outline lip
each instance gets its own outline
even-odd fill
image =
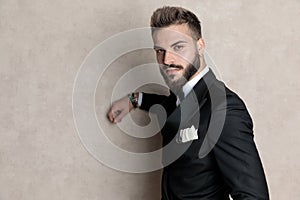
[[[176,74],[182,69],[176,68],[168,68],[166,71],[166,72],[168,75],[172,74]]]

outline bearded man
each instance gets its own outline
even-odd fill
[[[164,7],[156,10],[151,17],[152,36],[157,59],[161,74],[170,89],[170,96],[139,92],[133,93],[113,103],[108,115],[109,120],[113,123],[117,123],[134,108],[138,108],[148,111],[155,103],[163,106],[167,114],[167,118],[161,130],[164,146],[172,144],[172,148],[163,155],[163,164],[167,163],[164,167],[162,179],[162,200],[175,200],[179,199],[188,200],[192,199],[215,200],[228,200],[230,195],[234,200],[269,199],[268,189],[262,165],[253,137],[253,127],[252,120],[243,101],[232,91],[225,86],[221,81],[217,80],[212,70],[206,65],[204,57],[205,42],[202,37],[200,20],[192,12],[180,7]],[[182,155],[172,163],[167,162],[177,151],[182,151]],[[192,102],[196,103],[196,108]]]

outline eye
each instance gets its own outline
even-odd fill
[[[176,45],[175,47],[174,45],[174,50],[177,51],[179,51],[183,49],[185,47],[182,45]]]
[[[162,54],[166,51],[163,49],[155,49],[156,53],[158,54]]]

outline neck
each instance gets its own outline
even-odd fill
[[[199,68],[195,74],[189,79],[189,81],[196,77],[206,66],[206,63],[204,58],[203,57],[202,55],[200,58],[200,63],[201,63]]]

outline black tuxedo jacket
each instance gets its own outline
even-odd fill
[[[172,93],[168,96],[153,94],[143,93],[142,103],[140,108],[147,111],[155,104],[159,104],[163,106],[166,112],[167,116],[166,120],[160,120],[163,122],[161,131],[163,138],[163,158],[162,162],[164,166],[162,181],[162,200],[176,200],[180,199],[187,200],[193,199],[214,200],[228,200],[230,195],[235,200],[269,199],[268,190],[263,168],[253,138],[253,127],[252,120],[242,100],[233,92],[228,89],[222,82],[218,81],[212,71],[210,70],[195,86],[185,99],[176,107],[176,96]],[[180,131],[193,126],[197,129],[198,139],[193,140],[186,142],[180,142]]]

